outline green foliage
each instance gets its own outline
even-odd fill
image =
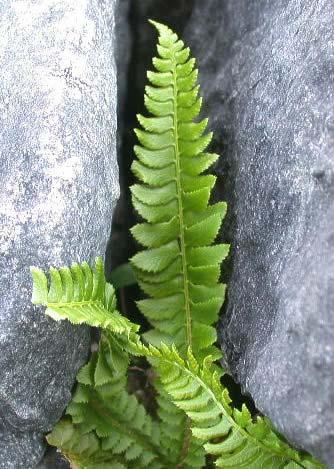
[[[77,376],[77,388],[63,418],[48,437],[49,443],[59,448],[75,469],[120,469],[124,468],[185,469],[209,467],[213,460],[217,467],[228,468],[270,469],[319,468],[324,467],[307,455],[291,448],[274,430],[267,418],[253,418],[245,406],[240,410],[233,408],[227,389],[219,382],[223,371],[214,362],[222,355],[215,346],[216,334],[213,326],[224,298],[225,286],[219,283],[220,265],[228,253],[228,245],[213,245],[226,210],[225,203],[208,204],[215,177],[202,174],[218,157],[205,151],[212,136],[205,132],[207,120],[196,120],[201,108],[194,59],[189,58],[189,51],[170,29],[154,22],[159,33],[158,58],[152,59],[156,71],[147,73],[152,86],[146,87],[145,104],[152,117],[138,116],[142,129],[136,131],[140,144],[134,148],[138,159],[131,167],[142,183],[132,186],[133,204],[145,221],[132,228],[133,235],[146,248],[131,259],[133,271],[127,264],[112,275],[115,288],[132,283],[135,273],[142,289],[150,297],[137,303],[153,327],[144,335],[144,344],[138,334],[138,327],[117,312],[114,288],[105,281],[102,259],[97,258],[94,270],[84,263],[58,269],[50,268],[49,278],[39,269],[32,268],[34,303],[46,306],[46,314],[56,320],[68,320],[75,324],[85,324],[102,329],[99,347]],[[156,411],[150,414],[138,399],[134,390],[129,388],[127,373],[132,356],[144,356],[151,365],[152,383],[156,393]]]
[[[117,340],[108,334],[104,333],[101,338],[98,353],[93,354],[88,364],[81,369],[77,378],[78,384],[76,391],[66,413],[71,416],[71,423],[75,431],[83,429],[90,440],[96,439],[94,446],[98,449],[88,455],[78,447],[74,456],[79,467],[83,467],[87,464],[93,466],[102,460],[110,466],[114,459],[130,468],[143,468],[148,466],[158,469],[166,466],[168,462],[161,448],[160,439],[160,430],[158,424],[154,422],[134,395],[129,394],[126,388],[126,374],[128,363],[128,357]],[[57,444],[69,459],[73,460],[73,448],[71,453],[66,453],[68,440],[63,443],[59,439],[59,432],[57,426],[49,437],[49,441]]]
[[[140,144],[134,147],[137,158],[132,165],[133,172],[141,182],[131,187],[133,205],[145,220],[131,229],[132,234],[146,249],[136,254],[131,260],[139,285],[150,298],[138,301],[138,307],[154,328],[143,336],[152,344],[175,344],[183,354],[190,345],[197,357],[203,358],[210,352],[217,360],[222,354],[213,344],[216,340],[216,330],[212,325],[218,320],[218,313],[224,299],[225,285],[219,284],[220,264],[228,252],[228,245],[211,246],[216,237],[226,210],[226,204],[222,202],[209,206],[210,193],[215,181],[214,175],[201,175],[219,156],[204,151],[212,139],[212,133],[205,133],[208,120],[197,120],[201,105],[201,99],[198,95],[197,72],[194,59],[189,57],[190,52],[170,29],[157,23],[153,23],[159,32],[158,58],[152,59],[155,70],[147,75],[151,85],[145,88],[145,105],[151,117],[137,116],[142,128],[135,131]],[[179,461],[192,467],[202,467],[204,456],[190,430],[190,421],[158,389],[158,415],[166,432],[174,435],[173,445],[177,450]],[[178,428],[171,421],[171,415]]]
[[[82,426],[72,424],[70,420],[64,419],[57,423],[52,432],[47,439],[50,445],[60,448],[62,453],[71,463],[72,468],[97,469],[127,469],[126,462],[110,451],[102,451],[100,440],[94,432],[88,432],[83,424]]]
[[[133,204],[137,211],[146,221],[133,227],[132,234],[146,249],[136,254],[131,261],[140,286],[150,298],[138,301],[138,307],[154,328],[144,335],[147,341],[158,346],[162,342],[175,345],[184,354],[190,345],[195,355],[202,359],[209,353],[219,359],[220,351],[212,346],[216,339],[216,329],[211,325],[217,321],[219,311],[224,299],[225,285],[219,283],[221,261],[228,255],[228,246],[223,244],[211,246],[217,235],[226,210],[224,201],[209,206],[210,193],[216,179],[213,175],[201,175],[219,156],[205,151],[212,138],[212,133],[206,133],[207,119],[197,120],[201,106],[195,61],[182,41],[166,26],[153,22],[159,33],[158,58],[152,59],[155,70],[147,75],[151,85],[145,88],[145,105],[151,117],[137,116],[142,129],[135,129],[140,144],[134,147],[138,160],[133,162],[132,169],[141,183],[131,187]]]
[[[169,394],[175,404],[186,413],[191,420],[191,429],[194,436],[203,442],[206,453],[216,456],[216,467],[229,468],[268,469],[301,467],[308,468],[323,467],[311,458],[290,448],[273,430],[271,425],[267,418],[257,417],[254,421],[245,404],[240,411],[232,407],[231,402],[227,389],[222,387],[219,376],[212,366],[212,357],[208,356],[200,365],[189,349],[187,360],[183,360],[175,348],[170,349],[163,345],[160,350],[151,346],[145,353],[151,356],[156,367],[159,372],[161,381],[165,391]]]
[[[50,268],[49,272],[50,280],[49,284],[46,276],[41,269],[31,266],[31,272],[33,279],[33,286],[32,303],[46,306],[46,314],[56,320],[68,319],[72,324],[80,324],[84,323],[94,327],[102,327],[119,334],[128,334],[139,329],[123,316],[116,311],[116,300],[113,287],[105,281],[104,268],[102,259],[98,257],[93,271],[85,261],[81,264],[73,263],[70,268],[64,267],[60,269]]]
[[[99,326],[102,332],[98,351],[92,354],[90,361],[80,371],[77,377],[78,384],[73,398],[65,413],[71,418],[60,421],[49,436],[48,441],[58,447],[74,466],[83,469],[104,468],[143,468],[147,466],[154,468],[189,468],[204,467],[203,451],[214,456],[218,467],[280,468],[318,468],[323,467],[311,458],[295,451],[279,438],[266,419],[258,418],[254,421],[245,406],[241,411],[232,408],[227,389],[222,386],[219,379],[220,373],[212,366],[212,356],[207,356],[203,362],[196,360],[189,348],[187,359],[182,358],[175,348],[163,345],[158,348],[144,345],[135,331],[137,327],[124,318],[124,326],[115,325],[115,300],[106,301],[105,291],[112,291],[102,276],[101,260],[97,259],[97,267],[94,272],[84,263],[88,278],[95,278],[95,284],[105,288],[87,288],[90,292],[97,291],[96,295],[89,294],[85,303],[81,298],[77,306],[71,296],[58,295],[58,303],[50,293],[54,287],[51,279],[49,289],[48,282],[42,271],[32,269],[34,284],[34,302],[42,301],[57,319],[67,319],[75,323]],[[158,393],[158,419],[152,419],[136,397],[127,391],[127,371],[130,353],[147,357],[159,374],[155,384]],[[77,291],[82,282],[76,276],[66,275],[62,281],[62,291]],[[51,269],[53,278],[59,278],[57,274],[71,269]],[[186,434],[188,426],[192,433]]]

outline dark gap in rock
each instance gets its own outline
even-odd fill
[[[232,405],[237,408],[241,410],[242,404],[246,404],[252,415],[256,415],[260,413],[257,410],[254,402],[250,396],[247,396],[242,393],[241,386],[237,383],[235,381],[230,375],[226,373],[221,380],[222,384],[228,389],[230,397],[232,400]]]
[[[36,469],[69,469],[70,467],[69,463],[61,454],[56,448],[48,446],[44,456],[43,461],[39,463]]]

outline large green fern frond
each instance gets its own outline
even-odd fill
[[[191,427],[193,435],[203,442],[205,451],[216,458],[215,464],[219,467],[226,468],[264,469],[301,468],[325,468],[309,456],[293,449],[274,432],[267,418],[258,417],[255,421],[245,405],[239,410],[232,407],[231,402],[227,389],[221,386],[219,376],[212,366],[212,357],[207,357],[201,365],[189,351],[186,360],[181,357],[175,348],[171,349],[164,345],[160,350],[151,346],[142,351],[150,357],[159,373],[162,384],[176,406],[183,410],[191,420]]]
[[[158,346],[161,342],[175,345],[184,354],[190,345],[196,356],[203,359],[209,352],[218,358],[221,353],[211,345],[216,341],[216,331],[212,325],[218,320],[218,313],[224,299],[225,285],[219,283],[221,261],[228,255],[228,246],[222,244],[211,246],[217,235],[226,210],[225,202],[209,205],[210,194],[216,179],[213,175],[200,175],[219,157],[205,151],[211,140],[212,134],[206,133],[207,119],[196,121],[201,107],[201,99],[198,95],[197,72],[194,59],[189,58],[190,51],[170,28],[152,21],[159,33],[158,58],[152,59],[156,71],[147,73],[151,86],[146,86],[145,105],[152,117],[137,116],[143,129],[137,129],[136,133],[140,144],[134,147],[138,159],[132,163],[132,170],[140,181],[131,188],[134,207],[147,222],[135,225],[131,230],[134,236],[146,249],[135,255],[131,260],[141,288],[150,298],[138,302],[139,308],[154,328],[146,334],[147,341]]]
[[[228,245],[210,246],[215,239],[226,210],[224,202],[209,206],[210,193],[216,178],[210,175],[201,175],[219,156],[204,152],[212,137],[210,133],[205,134],[207,119],[195,123],[201,107],[201,99],[198,95],[197,76],[194,59],[189,58],[189,51],[171,30],[165,26],[153,22],[159,33],[158,58],[152,59],[156,70],[147,74],[152,86],[146,87],[145,104],[152,117],[137,116],[143,130],[137,129],[136,133],[140,144],[134,147],[138,159],[132,163],[132,170],[141,183],[131,187],[133,205],[146,221],[132,228],[133,236],[147,249],[132,257],[132,264],[141,287],[151,298],[139,301],[138,306],[154,328],[145,334],[145,338],[155,345],[175,343],[184,354],[190,345],[198,357],[203,358],[209,353],[219,359],[220,351],[212,345],[216,340],[216,332],[212,325],[218,319],[218,313],[224,298],[225,286],[218,283],[221,262],[228,252]],[[172,449],[176,467],[203,467],[204,453],[190,433],[190,422],[158,386],[158,414],[165,437],[163,443],[169,444],[169,435],[174,434]]]

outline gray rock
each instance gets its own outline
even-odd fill
[[[42,435],[36,432],[17,432],[13,431],[13,428],[6,428],[6,425],[0,424],[0,439],[1,445],[0,453],[1,457],[0,464],[0,468],[21,469],[30,469],[35,468],[35,464],[40,458],[44,451],[44,446],[42,438]]]
[[[126,107],[127,89],[129,85],[128,78],[129,65],[130,63],[133,44],[133,39],[131,31],[130,18],[130,0],[118,0],[115,18],[116,51],[117,81],[118,106],[117,110],[118,116],[118,126],[117,130],[119,135],[119,142],[120,144],[123,130],[123,126],[125,122],[124,115],[126,112]]]
[[[224,177],[219,183],[221,195],[229,201],[229,210],[227,239],[233,244],[232,268],[226,313],[222,319],[221,338],[229,366],[234,376],[254,399],[258,408],[271,418],[278,429],[292,442],[316,455],[330,467],[334,467],[334,189],[334,60],[334,10],[332,0],[308,0],[288,1],[198,0],[187,29],[186,38],[198,60],[203,93],[212,128],[216,133],[215,147],[222,155],[218,172]]]
[[[30,306],[31,286],[29,266],[36,265],[42,268],[85,260],[92,261],[97,254],[104,254],[109,233],[112,211],[119,193],[116,157],[116,85],[114,55],[114,1],[88,0],[49,0],[39,1],[0,0],[0,153],[1,157],[0,256],[0,468],[13,469],[35,467],[43,454],[42,434],[50,430],[61,415],[70,398],[77,371],[87,357],[90,342],[88,329],[73,327],[66,323],[57,323],[45,317],[40,309]]]
[[[114,267],[127,261],[129,257],[128,252],[129,246],[132,241],[130,236],[129,227],[130,218],[129,213],[130,202],[129,187],[130,185],[125,173],[129,173],[130,161],[133,158],[131,149],[123,149],[124,134],[129,133],[128,124],[128,117],[133,105],[133,95],[130,91],[130,80],[133,89],[136,87],[132,75],[129,81],[129,71],[133,50],[133,37],[131,29],[130,19],[131,15],[130,0],[118,0],[115,15],[116,58],[117,76],[117,152],[119,168],[120,197],[115,208],[111,233],[107,247],[105,269],[106,267],[106,278],[110,280],[111,271]],[[117,249],[113,248],[117,245]]]

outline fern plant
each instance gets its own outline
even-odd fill
[[[225,285],[219,283],[221,262],[228,252],[228,246],[223,244],[211,246],[216,237],[226,210],[225,202],[209,205],[210,194],[216,179],[213,175],[201,175],[219,156],[205,151],[212,138],[212,133],[206,133],[207,119],[198,120],[201,105],[195,62],[181,40],[166,26],[152,22],[159,32],[158,57],[153,59],[155,70],[147,75],[151,85],[146,87],[144,101],[150,117],[137,115],[142,128],[135,131],[140,144],[133,147],[137,158],[132,165],[132,170],[141,182],[131,187],[133,205],[145,221],[132,228],[131,233],[146,249],[136,254],[131,261],[140,286],[150,298],[141,300],[137,303],[140,310],[154,327],[143,336],[152,344],[174,344],[184,355],[189,346],[201,360],[210,353],[216,360],[222,355],[215,345],[217,331],[212,326],[217,320],[219,311],[224,299]],[[176,464],[186,464],[198,450],[190,429],[190,420],[167,399],[161,397],[158,401],[158,414],[168,433],[178,435],[178,454]],[[172,413],[178,420],[178,433],[172,430],[168,417]],[[198,466],[192,461],[191,467],[202,467],[203,462],[198,458]]]
[[[134,148],[138,159],[131,167],[141,182],[132,187],[133,205],[144,220],[132,229],[133,236],[146,248],[130,259],[141,289],[150,297],[138,302],[138,306],[153,328],[140,337],[137,326],[117,312],[114,288],[105,281],[102,259],[97,259],[94,270],[85,263],[73,264],[70,268],[50,269],[49,278],[39,269],[32,268],[33,284],[33,303],[45,305],[47,314],[56,320],[69,320],[74,324],[87,324],[101,329],[99,348],[78,374],[76,390],[63,418],[48,437],[49,443],[58,447],[74,468],[86,469],[129,468],[201,468],[214,462],[217,467],[228,468],[272,469],[319,468],[324,467],[307,454],[294,450],[273,429],[267,418],[253,417],[245,405],[240,410],[232,407],[227,389],[222,386],[220,378],[224,371],[214,362],[222,355],[215,345],[216,333],[213,326],[224,298],[225,286],[219,283],[221,261],[228,255],[228,245],[213,245],[226,210],[225,203],[209,204],[210,193],[216,179],[211,175],[202,174],[218,157],[205,151],[213,135],[205,132],[207,120],[197,120],[201,105],[196,83],[197,77],[194,59],[189,58],[189,50],[167,26],[152,22],[159,32],[158,58],[152,59],[156,70],[147,74],[152,85],[146,88],[145,100],[146,108],[153,116],[137,116],[142,128],[135,130],[140,143]],[[152,366],[156,396],[156,412],[152,416],[128,388],[127,370],[133,356],[144,356]]]

